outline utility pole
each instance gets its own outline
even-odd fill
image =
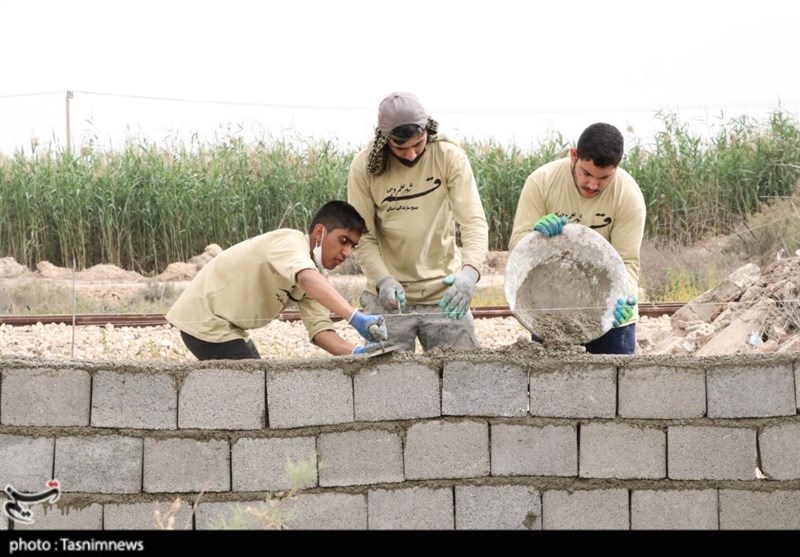
[[[71,152],[71,133],[70,110],[70,101],[73,97],[73,93],[71,90],[67,90],[66,93],[66,148],[68,152]]]

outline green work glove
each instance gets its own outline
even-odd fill
[[[365,314],[356,309],[347,322],[356,329],[362,337],[368,341],[379,341],[388,339],[388,332],[386,326],[384,317],[381,315],[373,315]]]
[[[628,323],[633,316],[638,301],[636,296],[630,296],[627,298],[619,298],[616,302],[614,309],[613,327],[616,328]]]
[[[463,318],[469,308],[474,289],[479,277],[478,272],[473,268],[469,266],[464,266],[460,272],[450,275],[443,279],[443,283],[451,286],[445,293],[438,305],[444,309],[444,313],[451,319],[459,319]]]
[[[389,310],[393,310],[402,309],[406,304],[406,295],[403,287],[393,276],[387,276],[377,281],[376,286],[379,296],[379,300],[383,308]]]
[[[568,222],[568,216],[558,216],[554,213],[550,213],[540,218],[534,225],[533,230],[539,232],[548,237],[559,235],[563,232],[563,228]]]

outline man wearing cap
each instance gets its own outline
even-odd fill
[[[368,231],[363,236],[354,254],[368,281],[359,301],[366,312],[384,314],[389,334],[397,346],[406,351],[415,351],[417,339],[424,351],[442,345],[468,349],[479,347],[470,304],[488,249],[488,225],[471,166],[465,152],[457,145],[438,135],[438,123],[428,116],[417,96],[404,92],[393,92],[380,102],[375,137],[365,149],[356,155],[350,167],[348,182],[348,200],[366,220]],[[456,241],[457,226],[461,245]]]

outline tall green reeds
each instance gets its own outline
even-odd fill
[[[538,166],[560,157],[566,156],[568,144],[558,135],[541,144],[535,153],[525,153],[515,146],[504,147],[490,141],[482,143],[468,143],[463,145],[471,162],[490,229],[489,238],[489,250],[506,251],[512,230],[514,216],[517,206],[518,199],[526,179]]]
[[[637,180],[643,192],[647,205],[646,235],[655,240],[688,244],[705,237],[730,233],[766,202],[776,197],[791,195],[797,184],[800,173],[800,128],[796,119],[782,112],[774,112],[764,125],[747,117],[737,118],[722,126],[712,139],[706,142],[673,114],[662,114],[663,129],[654,137],[654,146],[647,148],[638,143],[628,150],[623,165]]]
[[[180,145],[167,148],[145,143],[126,145],[122,151],[98,152],[87,149],[80,155],[49,151],[28,159],[18,155],[0,164],[0,253],[32,267],[43,259],[60,266],[71,266],[73,257],[80,269],[99,263],[110,263],[145,274],[162,271],[170,262],[183,261],[199,253],[211,242],[225,247],[277,227],[305,228],[316,208],[332,198],[346,198],[346,176],[352,154],[338,152],[330,142],[309,143],[303,148],[280,142],[250,146],[235,137],[215,145]]]
[[[348,169],[355,152],[343,151],[328,141],[289,142],[279,140],[249,144],[233,135],[208,145],[195,142],[158,145],[144,141],[127,143],[121,150],[103,151],[88,147],[75,154],[65,151],[35,151],[33,156],[0,157],[0,257],[10,256],[31,268],[44,259],[59,266],[86,268],[99,263],[109,263],[147,275],[161,272],[169,263],[188,260],[213,242],[224,248],[252,236],[281,227],[305,229],[314,210],[330,199],[345,199]],[[744,117],[725,123],[711,140],[703,140],[673,114],[661,114],[663,127],[648,144],[640,140],[629,146],[622,166],[638,180],[648,206],[646,236],[651,240],[687,244],[707,236],[728,233],[771,198],[791,196],[800,175],[800,129],[796,117],[776,111],[763,123]],[[490,226],[490,250],[506,250],[519,194],[528,175],[539,165],[566,155],[570,145],[558,135],[529,152],[492,143],[468,142],[462,143],[471,161]]]

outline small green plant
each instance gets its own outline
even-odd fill
[[[263,529],[267,530],[284,529],[295,516],[295,511],[287,506],[287,502],[297,495],[301,488],[314,482],[317,476],[317,470],[322,468],[322,463],[318,465],[316,455],[298,463],[288,460],[285,469],[286,475],[291,484],[289,489],[269,495],[264,501],[257,506],[246,506],[236,505],[232,515],[228,517],[222,515],[214,522],[212,527],[216,529]]]
[[[257,506],[248,506],[235,505],[230,516],[221,515],[211,522],[211,529],[241,530],[248,529],[285,529],[288,524],[295,516],[294,510],[287,507],[287,503],[292,500],[303,487],[314,484],[319,470],[324,468],[323,462],[317,460],[317,455],[313,455],[298,463],[288,460],[285,466],[285,474],[290,484],[289,489],[271,494],[261,503]],[[181,498],[176,498],[167,511],[163,512],[157,508],[154,512],[155,523],[158,529],[169,530],[175,529],[176,518],[182,506]],[[198,494],[193,507],[196,509],[204,490]],[[188,522],[185,529],[189,529]]]
[[[178,497],[173,502],[167,511],[163,512],[157,507],[154,513],[157,528],[161,530],[175,530],[176,520],[177,515],[182,505],[182,500]]]
[[[167,310],[173,303],[178,298],[179,292],[173,284],[166,282],[160,282],[151,278],[147,283],[137,294],[132,305],[139,305],[157,310]]]
[[[146,302],[162,304],[163,303],[171,303],[176,298],[176,290],[173,284],[167,283],[160,283],[155,280],[149,280],[144,288],[140,291],[140,295]]]

